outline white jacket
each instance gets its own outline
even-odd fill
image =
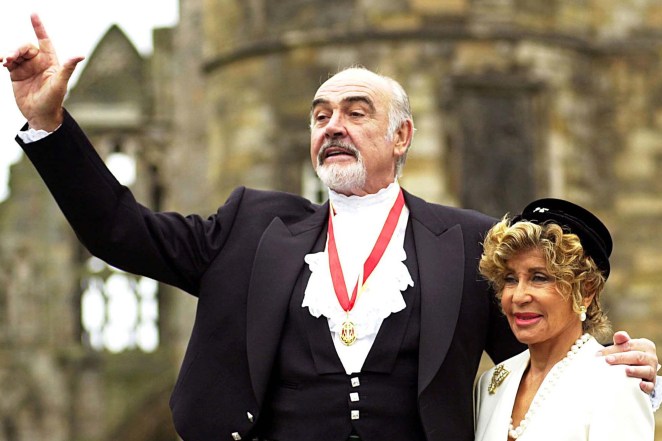
[[[592,339],[584,344],[577,355],[563,371],[558,379],[552,381],[550,373],[545,379],[538,392],[549,382],[553,382],[554,386],[542,401],[538,410],[528,421],[528,425],[517,441],[623,441],[627,440],[654,441],[654,418],[649,397],[639,389],[639,379],[627,377],[624,366],[609,366],[603,357],[595,355],[603,346]],[[496,367],[484,373],[475,387],[475,441],[506,441],[508,437],[508,428],[515,399],[522,375],[529,363],[530,354],[528,350],[501,363],[510,372],[494,394],[489,394],[488,387]]]

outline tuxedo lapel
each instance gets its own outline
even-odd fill
[[[450,223],[435,215],[423,200],[406,194],[406,200],[410,211],[419,269],[421,301],[421,321],[419,355],[418,395],[431,383],[444,360],[451,343],[458,317],[462,296],[464,272],[464,256],[463,233],[460,225]]]
[[[261,407],[278,346],[292,291],[304,264],[304,256],[311,251],[324,226],[329,204],[325,204],[310,217],[296,224],[286,226],[280,218],[275,218],[264,232],[257,249],[252,271],[247,300],[247,350],[250,376],[255,396]]]

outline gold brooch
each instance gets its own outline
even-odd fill
[[[494,370],[488,389],[489,394],[495,394],[496,390],[503,382],[510,372],[505,367],[503,364],[499,364]]]

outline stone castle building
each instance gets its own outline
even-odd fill
[[[614,237],[613,269],[604,298],[615,328],[655,340],[661,353],[662,277],[662,175],[662,0],[375,0],[323,2],[318,0],[180,0],[180,23],[173,29],[156,29],[152,56],[141,56],[118,27],[112,27],[97,46],[65,104],[110,163],[128,163],[132,173],[124,177],[142,202],[155,209],[211,214],[236,185],[285,190],[322,201],[325,195],[312,172],[308,151],[308,114],[313,94],[322,81],[342,67],[359,64],[398,79],[410,94],[417,130],[401,184],[409,190],[434,202],[477,209],[496,216],[518,210],[531,199],[547,196],[569,198],[589,208],[605,220]],[[93,259],[82,249],[32,168],[25,159],[12,168],[11,197],[0,206],[0,441],[175,441],[167,403],[194,315],[195,300],[169,287],[124,274]],[[662,415],[658,414],[658,439],[662,441]]]

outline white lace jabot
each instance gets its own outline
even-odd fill
[[[404,206],[394,234],[381,260],[372,273],[349,315],[356,328],[357,340],[352,346],[346,346],[339,340],[339,333],[348,314],[340,306],[333,288],[329,267],[327,251],[305,255],[305,260],[312,273],[306,288],[302,307],[307,307],[314,317],[326,316],[338,354],[348,374],[360,371],[383,320],[391,314],[403,310],[406,306],[401,293],[414,283],[405,264],[404,238],[410,211]],[[348,197],[329,190],[329,198],[336,213],[333,220],[337,248],[348,291],[350,297],[365,260],[370,253],[400,190],[399,183],[395,182],[377,193],[361,197],[355,196]]]

